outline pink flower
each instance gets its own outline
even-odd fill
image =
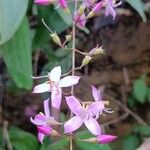
[[[33,2],[39,5],[48,5],[53,2],[50,0],[36,0]]]
[[[38,85],[34,87],[33,93],[40,93],[47,92],[51,92],[51,94],[52,106],[58,109],[60,108],[61,101],[62,97],[62,89],[60,88],[65,87],[69,87],[73,85],[77,84],[80,78],[79,76],[67,76],[62,79],[60,79],[61,75],[61,67],[59,66],[54,68],[53,68],[49,74],[48,72],[48,75],[49,81],[46,82]]]
[[[106,104],[107,106],[109,102],[107,101],[102,101],[102,93],[99,89],[98,91],[93,85],[92,87],[92,94],[94,98],[95,102],[93,104],[92,103],[90,107],[91,107],[93,111],[94,109],[94,114],[96,114],[96,118],[98,118],[100,114],[102,114],[103,111],[110,113],[114,112],[112,111],[108,108],[105,107]]]
[[[58,122],[54,119],[55,118],[50,116],[49,103],[49,99],[48,99],[44,101],[44,110],[45,114],[41,113],[36,115],[33,120],[32,116],[31,119],[30,117],[31,122],[37,126],[38,130],[38,140],[42,143],[45,136],[50,135],[52,133],[53,129],[52,130],[51,125],[62,124]]]
[[[121,2],[123,1],[121,1],[116,4],[115,4],[114,0],[105,0],[106,5],[105,8],[106,6],[105,15],[108,16],[109,14],[113,17],[113,21],[115,19],[116,15],[116,13],[114,9],[115,8],[123,3]]]
[[[86,17],[84,13],[82,14],[80,14],[77,10],[74,14],[74,20],[79,28],[81,28],[85,27],[86,21]]]
[[[98,136],[97,135],[97,140],[99,144],[104,144],[109,143],[113,141],[118,137],[116,136],[103,134]]]
[[[68,121],[64,124],[64,132],[66,133],[70,133],[76,130],[84,123],[85,125],[92,134],[96,135],[96,136],[101,134],[101,129],[97,121],[92,117],[96,115],[93,109],[94,108],[97,106],[93,107],[89,106],[91,105],[87,106],[82,106],[78,100],[73,96],[69,96],[71,97],[66,97],[66,101],[68,105],[71,110],[75,115],[74,117],[73,117]]]

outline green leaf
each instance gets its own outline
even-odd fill
[[[11,140],[12,145],[15,150],[38,150],[39,148],[39,144],[36,137],[30,133],[24,131],[20,129],[15,127],[11,127],[9,130],[10,142]]]
[[[0,45],[11,39],[12,37],[15,33],[21,24],[25,15],[27,8],[28,4],[28,0],[0,0]]]
[[[142,136],[149,137],[150,135],[150,126],[139,126],[134,128],[134,132],[135,132],[141,135]]]
[[[146,84],[145,83],[145,76],[141,77],[141,78],[136,80],[133,85],[133,93],[138,102],[143,103],[145,102],[147,91],[148,88]]]
[[[80,141],[76,140],[78,141],[75,141],[75,149],[82,150],[111,150],[111,147],[109,145],[105,144],[99,144],[84,142]],[[82,139],[86,139],[94,136],[90,134],[90,133],[86,131],[82,131],[78,133],[77,132],[77,137]]]
[[[145,21],[146,23],[147,19],[144,11],[144,5],[142,0],[126,0],[139,14],[142,18],[144,23]]]
[[[31,80],[32,71],[31,52],[31,40],[29,27],[28,23],[27,18],[25,18],[22,23],[18,30],[13,37],[13,38],[6,43],[0,47],[0,49],[2,52],[3,57],[7,67],[8,71],[10,74],[12,78],[18,87],[23,88],[30,89],[32,86],[32,78]]]
[[[136,150],[136,149],[139,144],[139,140],[137,136],[133,135],[130,135],[126,137],[125,138],[123,141],[123,150]]]
[[[63,150],[67,149],[65,150],[69,149],[69,139],[68,138],[64,138],[60,140],[53,143],[48,146],[48,149],[44,149],[47,150]]]

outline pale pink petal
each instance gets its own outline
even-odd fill
[[[40,143],[44,143],[43,142],[45,135],[43,133],[39,132],[38,133],[38,141],[39,139]]]
[[[92,87],[92,94],[95,100],[95,101],[99,101],[100,99],[100,93],[93,85]]]
[[[39,126],[37,127],[39,132],[43,133],[45,135],[50,135],[51,134],[53,129],[49,126]]]
[[[64,78],[60,80],[59,85],[61,87],[67,87],[72,86],[78,83],[78,82],[81,77],[77,76],[66,76],[68,77],[64,77]]]
[[[59,82],[61,75],[61,67],[59,66],[55,67],[50,71],[52,72],[48,73],[49,79],[51,81],[53,81],[57,83]]]
[[[50,4],[50,0],[36,0],[33,2],[39,5],[49,5]]]
[[[108,16],[109,14],[113,17],[113,21],[115,19],[116,15],[116,13],[113,7],[109,5],[109,6],[106,7],[105,15]]]
[[[66,97],[66,100],[67,104],[71,110],[75,115],[80,115],[82,111],[83,113],[84,110],[79,101],[73,96],[68,96],[70,97]]]
[[[92,116],[96,116],[98,113],[102,113],[102,111],[103,111],[105,107],[103,102],[102,101],[99,101],[95,102],[88,106],[88,111],[91,112]]]
[[[30,120],[33,124],[38,125],[46,125],[47,123],[47,119],[45,115],[37,114],[39,115],[36,115],[34,119],[31,117]]]
[[[45,100],[44,100],[43,104],[44,102],[44,108],[45,116],[48,118],[50,118],[50,114],[49,103],[49,99]]]
[[[97,119],[92,118],[88,118],[90,119],[84,120],[84,122],[85,124],[88,129],[92,134],[96,135],[96,136],[101,134],[101,130],[100,126],[96,120]]]
[[[71,133],[76,130],[83,124],[83,120],[78,116],[75,116],[73,117],[68,121],[64,124],[64,133]]]
[[[117,136],[109,135],[104,135],[106,134],[97,136],[97,139],[100,144],[104,144],[109,143],[113,141],[117,138]]]
[[[52,106],[55,108],[59,109],[60,107],[62,97],[62,93],[61,88],[57,87],[53,87],[52,93],[51,94]]]
[[[39,93],[50,92],[50,84],[46,83],[41,83],[43,84],[40,84],[34,87],[33,93]]]

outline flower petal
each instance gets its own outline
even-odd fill
[[[30,120],[33,124],[38,125],[46,125],[47,123],[47,119],[45,115],[37,114],[39,115],[36,115],[34,119],[31,117]]]
[[[49,99],[45,100],[44,100],[43,104],[44,102],[44,108],[45,116],[48,118],[50,118],[50,114],[49,103]]]
[[[43,133],[39,132],[38,133],[38,141],[39,139],[40,143],[44,143],[43,142],[45,135]]]
[[[57,87],[53,87],[52,93],[51,94],[52,106],[58,109],[60,108],[61,101],[62,97],[62,93],[61,88]]]
[[[90,86],[92,87],[92,94],[95,100],[95,101],[99,101],[101,98],[100,91],[98,91],[94,86]]]
[[[84,111],[84,110],[79,101],[73,96],[68,96],[70,97],[66,97],[66,100],[67,104],[73,113],[78,116],[78,115],[82,114],[80,113]]]
[[[97,115],[97,114],[102,112],[103,111],[105,107],[103,102],[102,101],[98,101],[96,102],[95,102],[88,106],[88,110],[92,115],[93,116]]]
[[[101,130],[100,126],[96,120],[97,119],[92,118],[88,118],[90,119],[84,120],[84,122],[85,124],[88,129],[92,134],[96,135],[96,136],[101,134]]]
[[[100,144],[105,144],[111,142],[117,138],[117,136],[109,135],[104,135],[106,134],[97,136],[97,139]]]
[[[49,79],[51,81],[53,81],[57,83],[59,82],[61,74],[61,68],[62,67],[58,66],[56,67],[55,67],[52,69],[50,73],[48,73]]]
[[[33,2],[39,5],[49,5],[50,4],[50,0],[36,0]]]
[[[68,76],[64,77],[64,78],[60,80],[59,85],[61,87],[67,87],[72,86],[78,83],[78,82],[81,77],[77,76]]]
[[[49,126],[39,126],[37,127],[39,132],[43,133],[45,135],[50,135],[51,134],[53,129]]]
[[[70,133],[76,130],[83,124],[83,120],[78,116],[75,116],[73,117],[68,121],[64,124],[64,133]]]
[[[39,93],[50,92],[50,84],[46,83],[41,83],[43,84],[40,84],[34,87],[33,93]]]

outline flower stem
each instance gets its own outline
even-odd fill
[[[75,45],[76,31],[75,33],[76,27],[76,22],[73,20],[72,34],[72,76],[74,76],[75,72]],[[75,0],[75,2],[74,13],[77,9],[77,4],[78,0]],[[73,87],[72,85],[71,90],[72,95],[74,95],[74,85]]]
[[[72,136],[69,137],[70,143],[70,150],[73,150],[72,137]]]

